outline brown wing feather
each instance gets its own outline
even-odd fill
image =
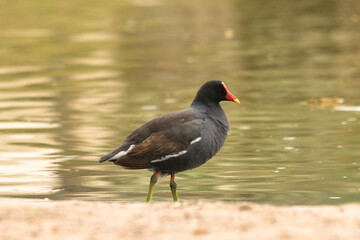
[[[170,140],[166,136],[158,132],[153,134],[138,145],[125,155],[116,160],[115,163],[124,167],[124,168],[135,169],[151,168],[151,161],[160,158],[169,154],[179,152],[187,148],[188,143],[175,142]]]
[[[127,150],[132,145],[136,146],[126,154],[117,159],[114,163],[130,169],[138,169],[151,168],[151,161],[172,154],[177,153],[186,149],[190,142],[201,135],[203,124],[203,119],[199,119],[191,109],[188,109],[165,115],[161,117],[154,119],[135,130],[128,136],[122,145],[111,153],[113,155],[119,152],[125,145]]]

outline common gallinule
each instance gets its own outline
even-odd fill
[[[159,175],[171,174],[170,185],[174,201],[178,201],[175,179],[175,173],[195,168],[203,164],[216,154],[223,144],[230,128],[230,124],[224,112],[219,103],[221,101],[230,101],[239,103],[239,100],[229,92],[224,82],[218,81],[207,81],[199,90],[195,98],[189,108],[162,116],[149,121],[132,132],[119,147],[102,157],[99,162],[109,161],[128,169],[148,169],[155,172],[151,177],[147,200],[147,202],[151,202],[155,184]]]

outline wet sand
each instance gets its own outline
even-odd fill
[[[272,239],[331,240],[342,239],[353,240],[360,239],[360,204],[351,204],[336,206],[298,206],[282,207],[249,203],[200,202],[182,202],[178,203],[164,202],[147,204],[140,203],[97,202],[75,201],[56,201],[34,200],[0,198],[0,239],[4,240],[21,239],[87,239],[102,240],[121,239],[154,240],[169,239],[176,240],[202,239],[227,240],[232,239],[241,240]]]

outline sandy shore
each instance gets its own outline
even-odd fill
[[[360,239],[360,204],[353,204],[337,206],[306,206],[280,207],[248,203],[198,202],[164,203],[115,203],[75,201],[53,201],[12,199],[0,198],[0,239],[8,240],[17,239],[99,239],[103,240],[120,239],[149,239],[153,240],[170,239],[174,240],[181,239],[215,239],[225,240],[232,239],[241,240],[272,239],[276,240],[289,239],[309,240],[314,239],[334,240],[339,239],[355,240]]]

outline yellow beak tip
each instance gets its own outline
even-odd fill
[[[237,103],[240,104],[240,101],[237,99],[236,99],[233,101]]]

